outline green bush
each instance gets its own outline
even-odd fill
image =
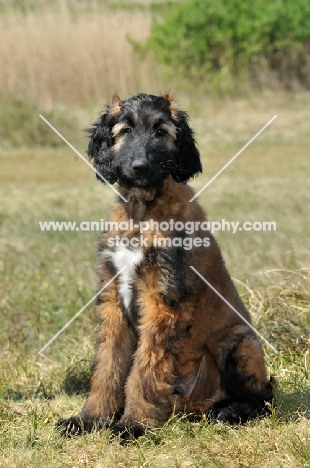
[[[260,75],[263,70],[269,72],[279,79],[287,89],[292,88],[296,81],[306,88],[310,88],[309,56],[310,32],[310,0],[188,0],[178,4],[164,19],[154,24],[149,38],[146,44],[146,50],[154,52],[158,60],[168,66],[175,76],[179,74],[192,80],[195,85],[200,82],[206,82],[220,89],[234,88],[247,78],[261,85]]]

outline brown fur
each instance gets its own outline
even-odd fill
[[[176,117],[178,109],[177,103],[173,95],[170,91],[165,91],[161,96],[170,102],[170,109],[171,115],[174,119]]]
[[[121,100],[119,96],[116,93],[113,98],[111,107],[110,109],[111,115],[116,116],[120,113],[121,109],[120,104]]]
[[[177,250],[176,255],[170,247],[153,247],[154,239],[177,237],[177,232],[155,230],[143,232],[149,246],[143,248],[143,259],[132,275],[137,315],[128,319],[119,292],[119,277],[99,297],[97,310],[102,322],[99,334],[90,394],[80,415],[60,423],[60,427],[67,432],[78,433],[80,426],[89,429],[111,423],[115,415],[122,413],[121,420],[112,428],[117,432],[131,431],[136,435],[140,434],[141,422],[147,426],[165,422],[173,412],[186,411],[196,418],[220,403],[227,402],[227,411],[233,423],[235,415],[228,405],[231,400],[239,408],[240,399],[244,400],[247,411],[245,419],[259,413],[264,405],[264,401],[272,398],[271,384],[267,378],[261,345],[251,329],[191,270],[190,266],[196,268],[243,316],[249,322],[250,317],[241,300],[226,269],[218,246],[211,233],[200,230],[186,236],[190,238],[209,238],[210,247],[194,247],[190,250]],[[133,220],[134,225],[142,221],[154,220],[160,222],[173,220],[203,222],[206,218],[204,212],[196,201],[188,203],[193,196],[192,189],[168,176],[160,186],[144,188],[120,186],[119,191],[129,202],[117,201],[111,211],[110,221],[124,222]],[[140,235],[138,227],[127,231],[110,231],[102,235],[99,244],[99,289],[117,272],[114,265],[101,253],[107,249],[108,241],[118,235],[123,238],[131,239]],[[172,96],[168,94],[163,97],[170,102],[170,112],[173,120],[176,110]],[[225,420],[226,415],[221,408],[214,414],[218,420]],[[116,100],[109,112],[115,114],[121,102]],[[167,149],[170,143],[167,135]],[[240,413],[240,422],[244,419]]]

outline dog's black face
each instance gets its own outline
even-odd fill
[[[170,174],[178,182],[185,182],[202,170],[199,153],[196,147],[192,131],[188,125],[188,117],[186,113],[175,108],[175,104],[172,97],[168,94],[159,97],[145,94],[139,94],[122,101],[116,96],[112,105],[107,107],[106,111],[89,131],[90,135],[88,150],[89,157],[94,159],[94,165],[97,171],[110,183],[118,181],[120,185],[128,188],[135,187],[147,188],[159,186]]]

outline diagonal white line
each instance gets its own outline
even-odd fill
[[[48,343],[39,351],[38,350],[38,354],[40,354],[58,337],[75,319],[87,308],[90,303],[94,301],[94,299],[104,291],[122,272],[126,267],[125,265],[112,279],[108,281],[105,286],[98,291],[87,303],[87,304],[82,307],[67,323],[62,329],[58,331]]]
[[[84,162],[104,181],[107,185],[109,185],[112,190],[120,196],[123,200],[123,201],[127,202],[127,199],[120,194],[99,172],[89,163],[86,158],[84,158],[82,154],[69,142],[68,141],[57,129],[40,114],[39,113],[40,118],[61,138]]]
[[[275,116],[267,122],[256,134],[255,136],[251,138],[247,144],[234,156],[229,160],[215,176],[196,193],[194,197],[189,200],[189,202],[192,202],[195,198],[199,196],[201,192],[205,189],[223,172],[240,154],[258,137],[277,117],[277,115],[273,115]]]
[[[225,298],[225,297],[220,294],[203,276],[192,266],[189,267],[209,286],[226,304],[244,321],[261,339],[276,353],[278,353],[277,349],[272,345],[257,331],[253,325],[242,316],[239,311],[228,302]]]

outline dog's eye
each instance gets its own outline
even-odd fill
[[[125,128],[121,131],[125,134],[133,133],[132,132],[132,128],[131,127],[127,127]]]
[[[157,130],[156,129],[155,136],[159,137],[165,135],[167,132],[163,129],[161,128]]]

